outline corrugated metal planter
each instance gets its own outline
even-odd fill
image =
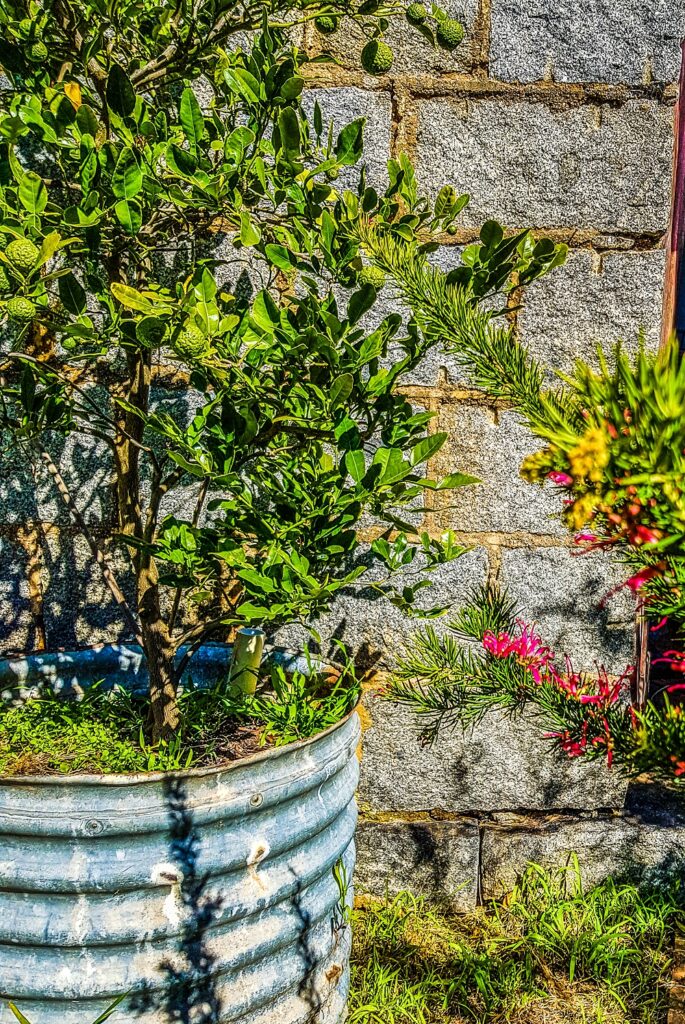
[[[0,786],[0,1022],[12,1021],[6,1004],[11,998],[34,1024],[88,1024],[121,993],[130,993],[111,1021],[259,1024],[339,1024],[345,1017],[350,932],[343,910],[352,893],[344,884],[353,871],[359,722],[354,712],[336,726],[310,740],[259,753],[227,767],[162,774],[4,778]],[[0,663],[0,687],[33,687],[41,681],[67,688],[105,677],[138,686],[145,673],[139,653],[133,647],[105,647],[94,653],[50,656]],[[209,677],[227,660],[226,649],[211,644],[202,662]]]

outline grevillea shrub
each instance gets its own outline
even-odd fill
[[[522,244],[520,237],[504,238],[498,226],[485,226],[480,243],[465,250],[462,266],[446,274],[431,267],[415,241],[396,239],[381,225],[366,221],[357,228],[365,253],[396,283],[425,335],[441,340],[477,387],[515,407],[543,447],[525,459],[520,472],[530,482],[552,484],[560,491],[563,502],[562,519],[572,533],[579,555],[601,548],[613,552],[625,568],[624,585],[637,594],[655,633],[668,619],[675,646],[658,659],[677,672],[685,670],[685,656],[679,649],[685,629],[685,368],[675,340],[656,354],[647,352],[641,343],[633,359],[618,344],[610,354],[599,350],[597,370],[579,359],[572,375],[556,375],[536,362],[508,324],[482,302],[491,286],[507,287],[492,271],[492,253]],[[631,771],[650,767],[668,777],[679,776],[685,763],[685,733],[677,700],[682,688],[677,684],[644,707],[631,708],[601,670],[597,671],[602,693],[593,691],[590,676],[580,676],[568,665],[558,670],[552,654],[542,682],[534,680],[539,667],[521,677],[521,699],[555,712],[557,738],[571,754],[596,755],[602,748]],[[488,676],[494,680],[514,666],[522,669],[521,656],[503,642],[478,665],[478,679]],[[521,647],[532,641],[529,629],[507,622],[492,631]],[[445,692],[430,692],[447,713],[450,700],[460,707],[461,683],[452,681]],[[445,670],[461,678],[461,658],[470,658],[447,645],[441,656],[450,661]],[[563,257],[543,239],[536,250],[552,263]],[[434,658],[439,641],[425,634],[419,645]],[[430,711],[425,689],[416,696],[416,710]],[[421,671],[418,656],[416,678],[431,681],[430,659]],[[524,288],[532,278],[524,272],[515,283]],[[412,696],[404,690],[395,692],[412,704]],[[507,700],[518,690],[512,677]],[[613,723],[602,734],[604,718]],[[602,707],[598,730],[594,718]],[[486,620],[492,610],[482,607]],[[477,637],[482,643],[486,628]]]
[[[612,676],[600,666],[593,672],[577,672],[568,658],[559,658],[532,626],[518,617],[511,602],[497,589],[486,588],[474,594],[471,602],[461,609],[447,637],[440,637],[429,627],[421,631],[400,659],[386,696],[413,709],[425,724],[424,735],[432,739],[441,727],[476,724],[488,711],[501,710],[514,716],[525,713],[535,716],[551,745],[571,756],[603,761],[630,775],[648,771],[671,782],[685,781],[685,713],[673,700],[683,688],[679,683],[666,689],[658,706],[652,700],[639,709],[630,703],[631,665],[620,676]]]

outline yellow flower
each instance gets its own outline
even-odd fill
[[[577,498],[573,504],[566,509],[564,517],[569,526],[575,530],[579,530],[584,526],[590,522],[593,517],[598,500],[596,495],[592,493],[587,493]]]
[[[523,479],[530,483],[542,482],[547,476],[550,470],[550,460],[552,453],[550,449],[544,449],[525,457],[520,468],[520,474]]]
[[[572,474],[577,480],[586,479],[595,482],[601,481],[604,468],[608,465],[610,457],[606,435],[601,429],[594,427],[587,430],[582,436],[578,442],[568,453],[569,466]]]

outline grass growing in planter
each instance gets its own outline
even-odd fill
[[[153,745],[147,742],[141,724],[149,713],[150,697],[134,696],[119,688],[107,691],[95,685],[79,700],[67,700],[48,695],[21,705],[0,708],[0,775],[97,773],[164,771],[217,764],[249,754],[266,745],[279,745],[311,737],[339,721],[357,702],[360,689],[351,664],[334,680],[324,674],[286,673],[282,667],[274,666],[270,673],[262,675],[255,695],[234,691],[224,684],[205,690],[189,688],[179,696],[180,728],[170,740]]]
[[[584,892],[576,867],[550,872],[531,864],[508,897],[461,916],[406,893],[385,901],[364,900],[354,914],[355,938],[352,965],[352,997],[349,1024],[547,1024],[661,1024],[666,1021],[671,950],[675,929],[684,923],[682,889],[675,880],[655,889],[608,880]]]

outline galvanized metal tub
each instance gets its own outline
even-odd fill
[[[17,777],[0,779],[0,1023],[13,1021],[6,1003],[11,999],[34,1024],[90,1024],[119,994],[130,993],[111,1020],[156,1024],[175,1020],[211,1024],[339,1024],[345,1019],[350,933],[345,907],[350,905],[356,817],[358,718],[355,712],[316,738],[260,753],[220,769],[114,776]],[[103,647],[101,658],[89,651],[79,678],[79,655],[44,656],[0,664],[0,687],[83,684],[94,678],[113,678],[111,665],[128,665],[139,682],[144,671],[133,647]],[[64,672],[54,671],[57,656]]]

